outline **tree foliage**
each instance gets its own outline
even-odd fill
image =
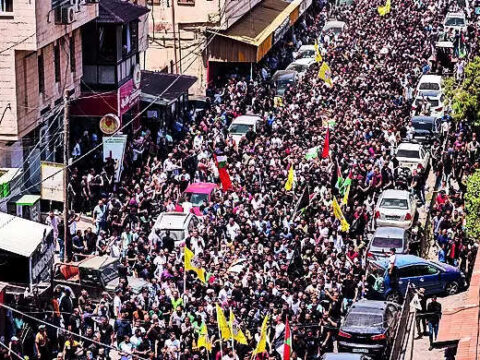
[[[463,81],[459,84],[456,83],[454,78],[452,77],[445,80],[445,93],[450,102],[453,111],[452,115],[454,120],[458,121],[466,118],[473,126],[480,126],[480,57],[476,56],[473,60],[469,62],[465,68]]]
[[[477,170],[468,178],[467,183],[467,190],[465,195],[466,215],[466,225],[467,237],[472,240],[476,241],[480,241],[480,170]]]

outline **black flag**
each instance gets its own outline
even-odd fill
[[[298,242],[296,246],[295,245],[294,253],[288,268],[287,273],[290,278],[299,278],[303,276],[304,274],[303,261],[301,257],[301,252],[300,245]]]

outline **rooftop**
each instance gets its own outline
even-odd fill
[[[99,23],[120,24],[125,24],[137,19],[141,16],[149,12],[149,9],[145,7],[126,1],[118,0],[101,0],[99,4],[99,17],[95,20]]]

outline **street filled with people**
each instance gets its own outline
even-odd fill
[[[352,334],[339,330],[351,305],[364,299],[393,300],[388,294],[404,296],[398,282],[401,253],[422,256],[459,268],[469,278],[477,247],[466,239],[464,198],[467,177],[479,167],[480,144],[466,121],[453,122],[448,104],[443,105],[438,136],[421,150],[428,154],[427,162],[415,164],[406,175],[397,149],[416,135],[412,119],[412,105],[419,95],[417,85],[422,75],[448,75],[435,47],[449,11],[458,9],[455,1],[413,0],[391,1],[391,10],[381,17],[378,7],[385,6],[383,1],[356,0],[341,7],[316,3],[284,41],[256,69],[253,80],[242,74],[216,79],[207,91],[211,98],[208,108],[185,121],[185,134],[173,136],[145,125],[130,134],[120,182],[114,183],[114,163],[88,160],[70,170],[72,209],[68,224],[71,239],[63,239],[63,221],[53,211],[46,220],[53,228],[62,263],[109,255],[117,260],[118,281],[112,292],[104,288],[97,297],[87,285],[78,292],[66,286],[58,286],[45,308],[26,307],[18,297],[9,305],[24,312],[8,311],[9,351],[3,348],[2,358],[14,359],[12,352],[40,359],[106,359],[118,352],[123,359],[216,359],[220,360],[282,358],[285,354],[286,332],[291,332],[290,358],[306,360],[319,359],[323,354],[349,348],[343,341]],[[404,202],[411,210],[397,227],[409,228],[409,243],[400,251],[397,245],[385,245],[385,253],[375,257],[369,251],[371,235],[382,220],[395,227],[396,218],[387,211]],[[273,74],[294,60],[292,50],[318,41],[317,62],[287,86],[279,102]],[[466,29],[447,32],[453,43],[461,44],[461,54],[450,75],[461,81],[466,62],[478,53],[476,13],[464,12],[471,21]],[[157,217],[174,211],[192,215],[193,226],[167,230],[156,225]],[[233,121],[243,115],[258,115],[260,121],[247,127],[241,137],[228,130]],[[84,154],[96,143],[88,132],[74,140]],[[346,23],[341,32],[322,32],[326,21],[333,19]],[[201,196],[187,189],[198,183],[216,184],[212,191]],[[32,324],[34,336],[29,346],[19,344],[25,324]],[[81,213],[90,215],[94,224],[84,231],[77,228]],[[462,290],[462,284],[457,280],[448,283],[450,295]],[[392,189],[407,193],[407,200],[387,197]],[[424,251],[431,231],[435,259]],[[230,339],[217,311],[219,305],[229,323]],[[371,271],[370,262],[386,263],[384,269]],[[318,77],[322,63],[327,63],[330,70]],[[428,115],[433,109],[425,105],[418,114]],[[433,323],[439,314],[427,315],[426,319]],[[420,222],[418,213],[424,214],[428,224]]]

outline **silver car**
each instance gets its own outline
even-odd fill
[[[377,202],[375,209],[375,222],[378,227],[392,226],[407,229],[411,227],[417,214],[417,207],[416,202],[413,196],[410,192],[403,190],[397,190],[389,189],[382,192]]]
[[[395,248],[397,254],[402,254],[406,253],[408,246],[409,239],[409,235],[408,231],[402,228],[396,227],[380,227],[376,229],[376,230],[369,244],[368,253],[376,257],[387,256],[391,248]]]

